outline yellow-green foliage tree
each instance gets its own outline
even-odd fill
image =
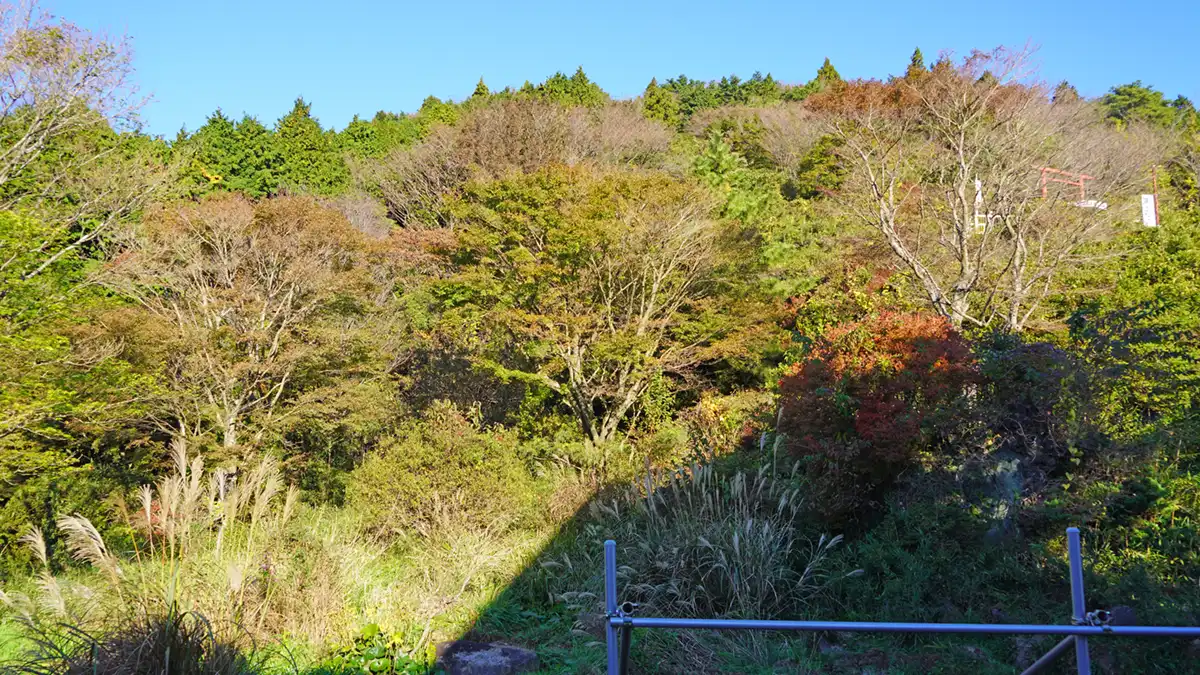
[[[444,252],[458,273],[437,289],[446,306],[448,323],[481,326],[505,333],[520,355],[502,359],[500,352],[478,357],[500,377],[519,378],[557,393],[576,415],[585,438],[596,443],[614,439],[650,382],[660,373],[682,375],[707,360],[717,359],[739,327],[738,315],[728,312],[734,244],[714,218],[714,201],[702,187],[660,174],[619,173],[596,174],[581,170],[549,169],[524,177],[471,186],[452,206],[458,229],[457,243]]]

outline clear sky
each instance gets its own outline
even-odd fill
[[[540,81],[558,69],[570,74],[579,65],[610,94],[622,98],[639,94],[651,77],[665,78],[681,74],[711,80],[733,72],[746,78],[758,69],[785,82],[806,82],[827,56],[845,78],[879,77],[902,72],[914,47],[920,46],[930,63],[940,50],[966,51],[1005,45],[1037,44],[1043,80],[1069,79],[1084,95],[1098,96],[1114,85],[1139,79],[1169,94],[1200,100],[1200,0],[1157,0],[1153,2],[1050,0],[923,0],[668,2],[609,0],[545,2],[430,0],[415,3],[378,0],[43,0],[45,8],[91,30],[132,37],[141,92],[154,96],[143,115],[148,132],[173,136],[182,125],[194,130],[218,106],[234,117],[248,112],[269,125],[288,110],[297,96],[305,97],[324,126],[343,127],[356,113],[368,118],[378,110],[413,112],[427,95],[460,99],[469,95],[481,75],[492,89]]]

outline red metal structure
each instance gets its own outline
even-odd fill
[[[1043,199],[1047,197],[1047,187],[1050,182],[1059,183],[1079,187],[1080,191],[1080,201],[1086,200],[1085,180],[1094,180],[1094,177],[1083,174],[1076,174],[1048,167],[1042,167],[1040,170],[1041,174],[1040,184]]]

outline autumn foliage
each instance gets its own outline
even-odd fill
[[[779,382],[782,396],[779,429],[791,454],[801,459],[818,494],[813,502],[829,520],[843,522],[863,515],[902,471],[912,465],[922,450],[935,449],[947,429],[954,427],[958,411],[965,410],[968,391],[977,378],[977,368],[967,341],[941,317],[923,313],[885,313],[875,317],[831,329],[816,343],[807,360],[795,365]]]

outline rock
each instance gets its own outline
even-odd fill
[[[443,642],[437,646],[437,663],[449,675],[511,675],[536,671],[539,667],[539,660],[537,654],[530,650],[507,645],[465,641]]]

